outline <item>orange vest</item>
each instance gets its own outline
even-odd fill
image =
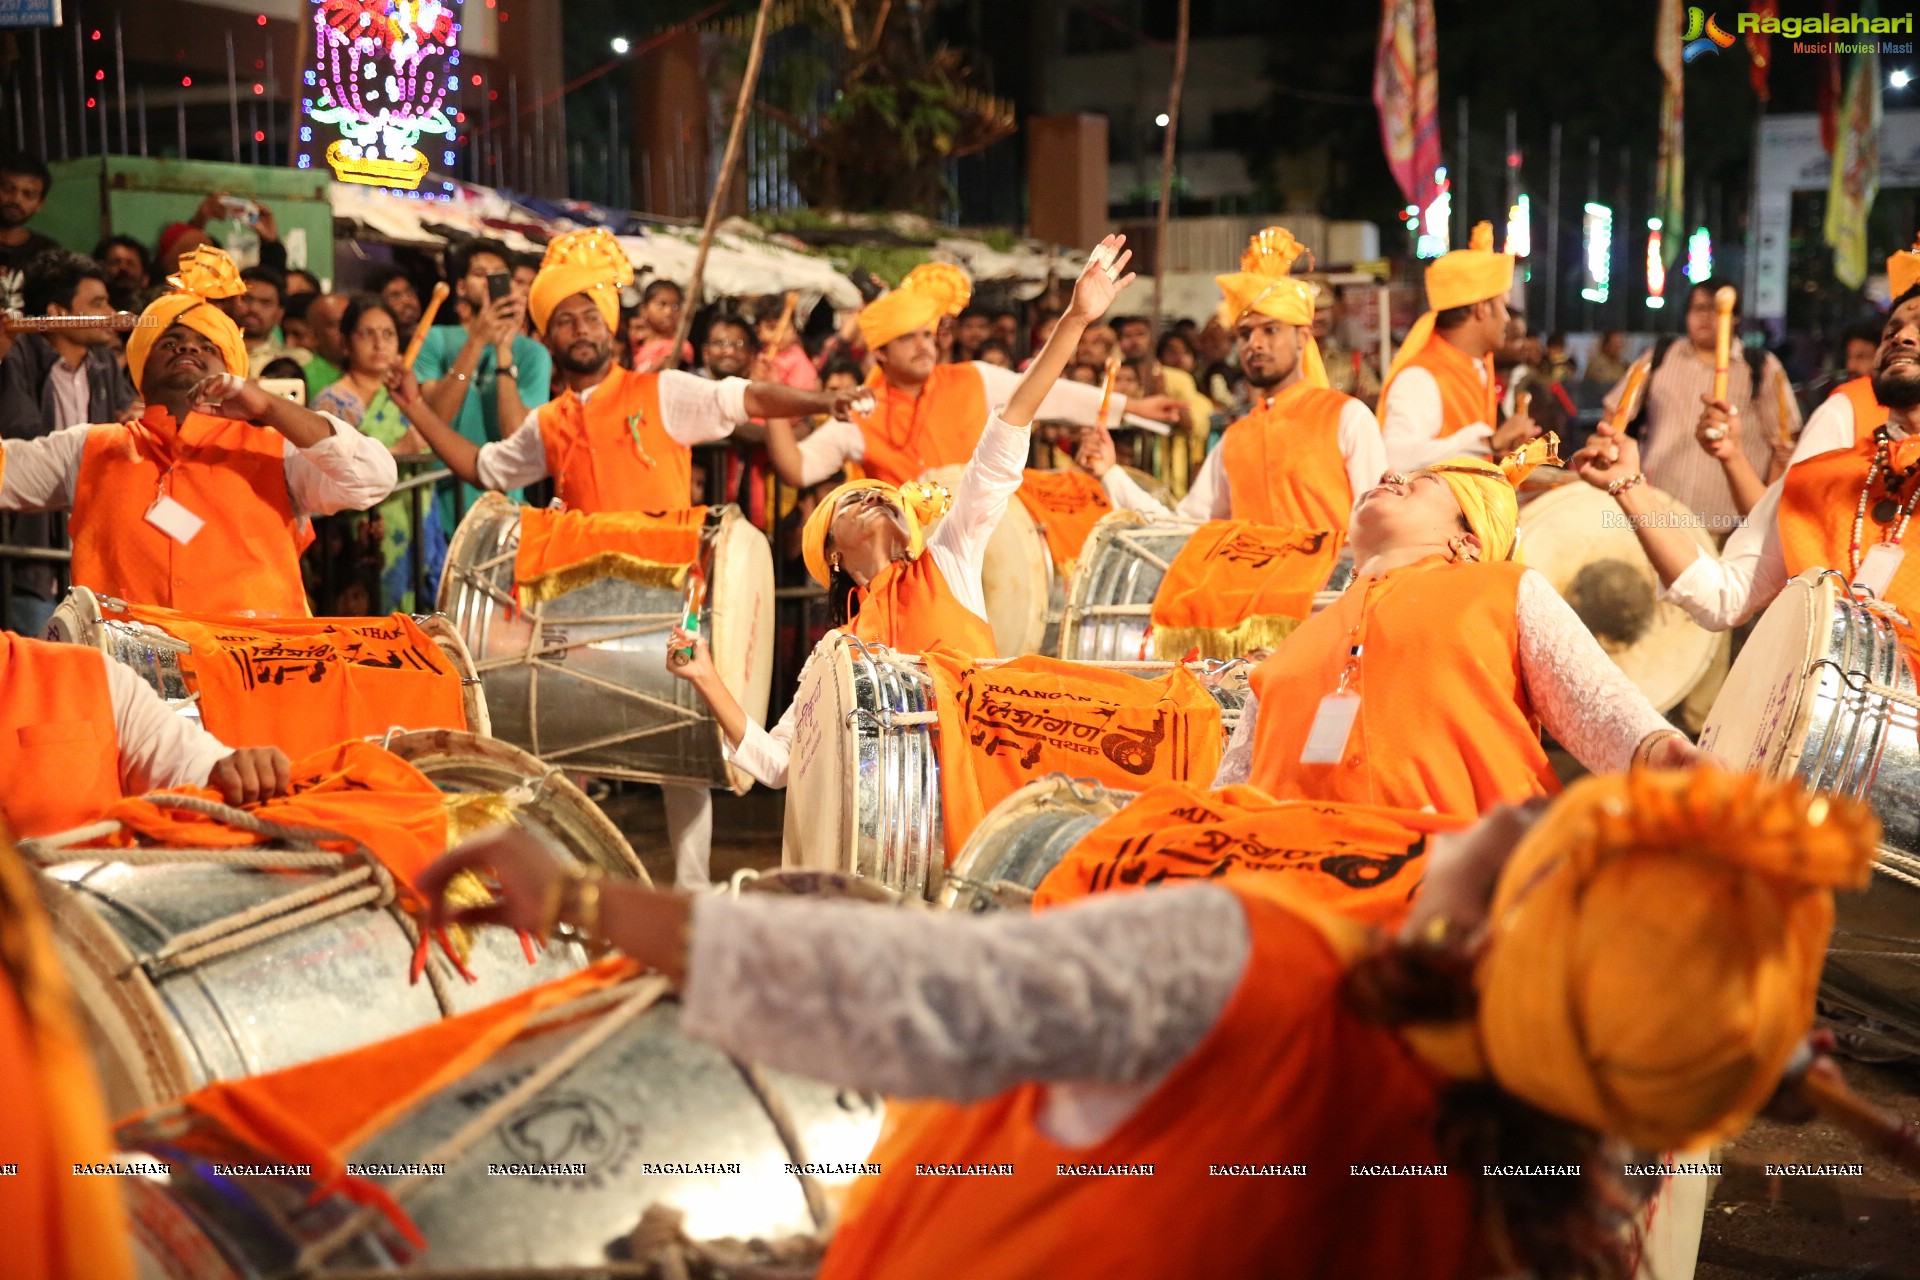
[[[1792,465],[1783,479],[1777,519],[1788,576],[1795,576],[1809,568],[1826,568],[1850,576],[1855,567],[1851,559],[1852,532],[1862,489],[1876,451],[1876,442],[1870,432],[1848,449],[1830,451]],[[1884,597],[1911,617],[1920,606],[1920,555],[1912,554],[1920,538],[1904,541],[1907,551]],[[1862,522],[1860,551],[1863,558],[1871,546],[1883,541],[1900,517],[1886,524],[1876,520],[1873,508],[1885,493],[1884,480],[1876,485]],[[1910,480],[1901,497],[1912,498],[1915,480]]]
[[[873,579],[861,597],[860,609],[846,629],[864,642],[884,644],[899,652],[918,654],[939,645],[970,657],[988,657],[998,652],[990,624],[957,601],[931,554],[923,554],[916,560],[894,562]]]
[[[596,513],[616,511],[670,511],[691,507],[691,453],[665,431],[659,395],[659,375],[636,373],[615,365],[584,403],[568,392],[540,407],[537,418],[547,467],[565,509]]]
[[[916,398],[891,386],[877,366],[866,381],[877,399],[874,413],[856,420],[864,437],[864,455],[861,466],[867,476],[898,485],[920,478],[930,468],[968,463],[983,434],[988,414],[984,381],[971,363],[937,365]]]
[[[1405,367],[1419,367],[1431,373],[1439,388],[1443,416],[1432,438],[1448,436],[1474,423],[1497,426],[1497,405],[1491,375],[1480,372],[1473,359],[1436,332]],[[1393,382],[1398,378],[1396,373],[1383,388],[1380,402],[1384,408]]]
[[[1232,501],[1232,517],[1264,525],[1317,528],[1345,533],[1355,498],[1338,437],[1339,417],[1352,398],[1329,388],[1316,388],[1301,380],[1228,428],[1220,446]]]
[[[1259,703],[1250,783],[1275,797],[1370,804],[1474,817],[1498,803],[1558,792],[1521,675],[1515,607],[1524,565],[1512,562],[1455,564],[1434,557],[1358,581],[1326,609],[1303,622],[1250,678]],[[1301,756],[1322,698],[1336,690],[1351,644],[1363,646],[1357,674],[1348,687],[1362,698],[1343,761],[1336,764],[1302,764]]]
[[[1345,966],[1319,931],[1263,886],[1228,884],[1245,906],[1251,949],[1244,976],[1210,1034],[1115,1132],[1089,1148],[1064,1148],[1044,1135],[1036,1122],[1048,1095],[1044,1085],[1023,1085],[979,1104],[889,1104],[888,1131],[871,1156],[882,1172],[858,1186],[819,1272],[823,1280],[1045,1277],[1049,1280],[1104,1280],[1113,1276],[1306,1277],[1322,1280],[1464,1277],[1483,1251],[1474,1228],[1473,1193],[1464,1175],[1356,1177],[1353,1165],[1441,1165],[1433,1133],[1439,1081],[1391,1029],[1361,1019],[1340,996]],[[1010,1166],[1005,1176],[950,1176],[923,1170],[930,1166]],[[1061,1165],[1151,1167],[1151,1176],[1062,1172]],[[1223,1166],[1299,1168],[1298,1173],[1247,1176],[1213,1171]]]
[[[1836,388],[1830,395],[1846,397],[1853,410],[1855,440],[1867,439],[1883,423],[1887,421],[1889,414],[1887,407],[1880,404],[1872,386],[1872,378],[1868,376],[1853,379]]]
[[[26,839],[68,830],[96,820],[121,798],[118,736],[102,653],[89,646],[54,644],[0,632],[0,813],[15,834]]]
[[[70,522],[73,582],[130,603],[162,606],[188,612],[263,617],[309,616],[299,565],[301,522],[295,518],[285,475],[285,439],[278,432],[230,419],[190,412],[176,434],[156,432],[154,424],[171,421],[157,404],[138,423],[91,425],[84,448]],[[185,546],[149,522],[145,515],[161,495],[169,496],[207,523]]]

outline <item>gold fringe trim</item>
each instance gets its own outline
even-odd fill
[[[484,830],[514,821],[517,808],[506,796],[495,793],[449,793],[442,798],[447,824],[447,846],[452,848]],[[455,909],[489,905],[495,898],[476,873],[463,870],[450,880],[442,896]],[[467,963],[474,941],[474,928],[455,924],[448,929],[448,940],[463,965]]]
[[[1255,651],[1275,649],[1305,619],[1276,615],[1255,615],[1232,627],[1212,628],[1189,627],[1154,628],[1152,643],[1155,659],[1162,661],[1178,661],[1197,646],[1201,658],[1229,659],[1248,656]]]
[[[524,605],[531,606],[542,604],[605,578],[621,578],[647,587],[683,589],[690,565],[672,565],[648,561],[622,552],[600,552],[582,562],[553,570],[534,578],[518,582]]]

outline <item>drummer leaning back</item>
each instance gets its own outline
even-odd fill
[[[246,376],[248,358],[241,330],[214,303],[242,291],[235,265],[219,250],[206,245],[181,262],[175,290],[147,306],[127,345],[128,369],[149,408],[137,422],[72,426],[38,439],[8,441],[0,511],[71,510],[72,581],[109,597],[200,614],[299,617],[309,614],[298,562],[302,524],[311,516],[372,507],[389,495],[398,473],[387,449],[342,421],[274,397]]]

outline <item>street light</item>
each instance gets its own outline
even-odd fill
[[[1904,89],[1912,80],[1912,74],[1905,68],[1897,68],[1890,72],[1888,79],[1889,86],[1894,90]]]
[[[622,36],[613,38],[611,42],[612,52],[617,55],[624,55],[628,53],[631,47],[628,39]]]
[[[1163,128],[1168,126],[1170,119],[1169,115],[1163,112],[1158,114],[1155,118],[1155,125]]]

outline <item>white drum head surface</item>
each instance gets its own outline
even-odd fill
[[[715,670],[753,723],[765,726],[771,690],[774,613],[774,570],[770,546],[765,535],[733,510],[723,521],[714,541],[708,600],[711,609],[709,646]]]
[[[1813,662],[1826,653],[1838,587],[1834,580],[1811,570],[1790,581],[1762,615],[1735,663],[1703,726],[1699,746],[1726,759],[1731,766],[1781,777],[1794,771],[1807,739],[1817,683],[1806,678]]]

